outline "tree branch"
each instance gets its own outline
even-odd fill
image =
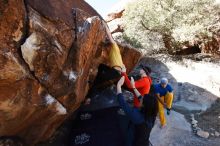
[[[170,12],[170,9],[164,7],[161,1],[162,0],[159,0],[159,3],[162,9],[166,10]]]
[[[124,32],[124,30],[123,26],[119,25],[117,25],[117,28],[112,31],[111,34],[119,32]]]
[[[146,26],[143,21],[142,19],[140,22],[143,27],[147,30],[153,32],[159,32],[159,31],[155,29],[151,29]]]

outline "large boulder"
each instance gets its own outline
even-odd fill
[[[23,0],[10,0],[6,1],[2,0],[0,3],[0,136],[15,136],[19,137],[29,145],[32,145],[40,141],[47,140],[67,117],[73,113],[78,108],[85,97],[89,88],[88,81],[95,78],[99,64],[104,63],[108,65],[108,57],[109,45],[104,45],[106,38],[105,28],[102,23],[101,18],[95,10],[85,2],[80,0],[52,1],[54,0],[27,0],[25,4]],[[141,54],[133,49],[124,47],[120,47],[122,52],[123,59],[129,71],[131,70],[138,60]],[[133,61],[128,55],[132,56]]]

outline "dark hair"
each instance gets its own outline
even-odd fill
[[[143,99],[143,103],[142,110],[140,110],[144,113],[145,119],[152,118],[155,120],[158,112],[158,102],[156,96],[155,98],[154,87],[152,84],[150,90],[149,94],[146,94]]]
[[[140,64],[140,68],[142,68],[148,76],[151,74],[151,68],[142,64]]]

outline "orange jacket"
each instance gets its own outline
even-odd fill
[[[135,82],[135,86],[142,96],[144,96],[144,95],[149,93],[151,84],[152,84],[152,81],[150,77],[149,76],[145,76],[147,77],[144,77],[136,81]],[[140,107],[140,102],[138,98],[138,96],[137,98],[133,91],[133,89],[130,84],[130,81],[126,73],[122,73],[122,76],[126,77],[125,78],[125,84],[130,90],[131,91],[133,92],[134,96],[134,106],[136,107]]]

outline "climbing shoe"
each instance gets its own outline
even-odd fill
[[[160,129],[164,129],[167,125],[166,124],[164,125],[160,125]]]
[[[170,115],[171,109],[167,108],[167,115]]]

